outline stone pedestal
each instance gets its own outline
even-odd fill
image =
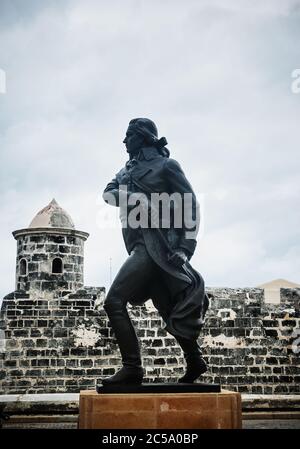
[[[219,393],[186,393],[120,394],[99,394],[95,391],[80,391],[79,429],[237,429],[242,427],[241,408],[241,397],[240,393],[223,390]]]

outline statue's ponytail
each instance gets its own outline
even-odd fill
[[[169,148],[163,147],[158,149],[160,154],[164,157],[165,157],[169,158],[170,154],[170,151],[167,149]]]

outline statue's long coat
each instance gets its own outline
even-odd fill
[[[168,256],[176,249],[183,249],[191,258],[196,246],[196,240],[186,237],[187,228],[183,225],[180,229],[172,227],[168,229],[158,228],[141,228],[144,241],[149,254],[158,267],[157,278],[146,286],[144,297],[137,302],[129,301],[133,304],[141,304],[150,298],[166,323],[165,328],[170,334],[190,339],[194,339],[198,337],[204,322],[204,318],[209,302],[207,297],[203,278],[191,265],[188,260],[182,267],[177,268],[168,261]],[[142,192],[148,196],[153,192],[160,193],[164,192],[171,193],[177,192],[181,194],[188,193],[192,195],[193,214],[192,218],[197,218],[196,209],[198,205],[195,195],[178,162],[173,159],[161,156],[155,147],[148,147],[142,150],[143,159],[137,161],[136,165],[129,170],[125,167],[120,170],[115,177],[107,186],[104,192],[104,198],[108,203],[106,193],[114,194],[115,205],[119,206],[119,185],[128,185],[128,191]],[[130,235],[134,230],[123,227],[122,232],[127,251],[130,255],[131,249]]]

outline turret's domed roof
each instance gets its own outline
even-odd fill
[[[43,227],[48,228],[70,228],[74,229],[75,227],[73,222],[69,214],[63,209],[59,205],[54,198],[48,205],[38,212],[31,222],[28,228],[39,228]]]

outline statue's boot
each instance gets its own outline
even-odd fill
[[[121,354],[123,367],[114,375],[108,378],[102,379],[102,384],[105,385],[128,384],[141,384],[143,379],[144,372],[142,367],[139,343],[137,337],[136,333],[129,316],[125,305],[118,301],[117,301],[104,304],[104,308],[108,316],[118,344]]]
[[[183,377],[179,378],[178,381],[180,383],[192,383],[201,375],[207,371],[207,366],[202,356],[201,350],[197,340],[190,340],[179,337],[176,337],[177,340],[184,352],[184,357],[186,361],[186,371]]]

